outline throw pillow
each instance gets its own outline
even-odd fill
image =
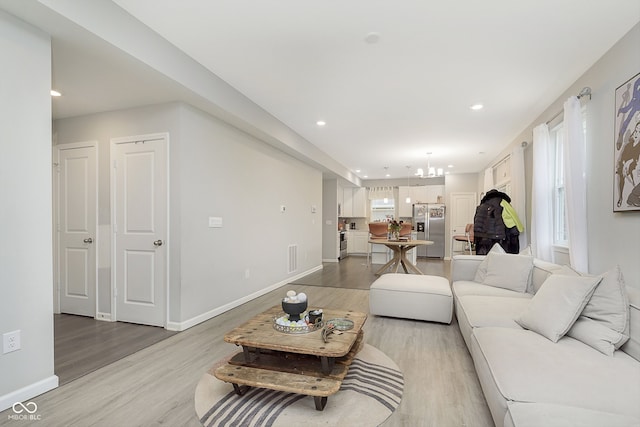
[[[531,256],[533,255],[530,244],[529,246],[526,247],[519,252],[519,255],[527,255]]]
[[[530,305],[520,318],[515,321],[525,328],[533,331],[555,342],[565,335],[574,323],[588,302],[601,278],[597,277],[567,276],[552,273],[545,281],[532,299]]]
[[[493,253],[505,254],[506,253],[502,247],[496,242],[484,259],[479,265],[476,271],[474,281],[479,283],[483,283],[487,272],[488,260],[488,256]]]
[[[566,265],[560,265],[541,260],[534,258],[534,267],[532,271],[532,279],[529,284],[527,291],[528,293],[535,294],[544,281],[552,274],[558,274],[572,276],[580,276],[577,272]]]
[[[524,293],[527,289],[531,272],[533,265],[533,257],[529,256],[508,254],[491,253],[487,255],[488,262],[487,271],[483,284],[490,286],[502,288]]]
[[[578,340],[608,356],[613,356],[615,349],[627,341],[628,337],[605,326],[601,323],[595,321],[584,316],[580,316],[569,330],[566,335]]]
[[[585,318],[592,322],[582,322],[592,326],[588,328],[581,326],[579,331],[570,330],[567,334],[587,344],[608,355],[612,355],[614,349],[620,348],[629,338],[629,323],[630,319],[629,304],[624,281],[620,268],[618,266],[601,276],[602,280],[595,290],[591,298],[581,314],[580,319]],[[592,325],[597,324],[598,328]]]

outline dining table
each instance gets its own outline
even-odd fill
[[[393,258],[374,273],[378,276],[390,269],[392,272],[397,273],[401,265],[405,273],[409,274],[410,271],[416,274],[423,274],[406,256],[407,252],[418,246],[429,245],[435,244],[433,241],[425,240],[401,239],[394,240],[384,239],[371,239],[367,242],[371,244],[380,244],[384,245],[393,251]]]

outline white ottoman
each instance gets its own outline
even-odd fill
[[[404,274],[384,274],[371,285],[369,298],[371,314],[394,317],[439,322],[448,324],[452,321],[453,301],[451,289],[447,279],[439,276]]]

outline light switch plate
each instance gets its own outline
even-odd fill
[[[222,224],[223,222],[221,217],[209,217],[208,222],[208,226],[211,228],[222,228]]]

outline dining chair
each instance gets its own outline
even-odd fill
[[[461,242],[466,242],[465,251],[467,247],[471,256],[473,253],[473,247],[472,243],[474,238],[474,234],[473,223],[465,225],[465,231],[464,235],[456,235],[452,236],[452,245],[451,252],[453,255],[453,245],[455,241]]]
[[[386,240],[388,236],[388,223],[384,222],[374,222],[368,224],[369,228],[369,240],[373,240],[377,239],[382,240]],[[367,261],[367,265],[370,265],[370,261],[372,256],[372,250],[373,244],[369,243],[368,244]]]

